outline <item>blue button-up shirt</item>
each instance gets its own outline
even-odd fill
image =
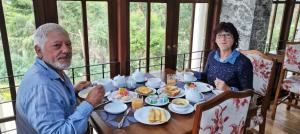
[[[227,63],[234,64],[236,59],[240,54],[241,53],[236,50],[233,50],[229,56],[228,56],[222,61],[220,57],[219,51],[216,51],[215,56],[214,54],[214,59],[218,61],[223,63]]]
[[[37,57],[34,65],[28,70],[23,79],[17,93],[16,106],[17,113],[16,115],[17,133],[24,134],[40,133],[45,134],[51,133],[72,134],[81,134],[85,132],[87,128],[87,124],[88,118],[90,114],[93,110],[93,106],[89,102],[84,101],[76,107],[76,100],[75,91],[73,86],[68,77],[65,75],[63,80],[57,72],[45,64],[46,63]]]

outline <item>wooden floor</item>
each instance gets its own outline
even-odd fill
[[[273,120],[270,118],[271,112],[271,110],[268,111],[267,122],[266,127],[265,134],[300,134],[300,109],[292,108],[291,107],[290,111],[286,110],[286,104],[280,104],[277,108],[277,110],[275,120]]]

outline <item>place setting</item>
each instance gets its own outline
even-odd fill
[[[179,98],[176,99],[173,99],[169,105],[168,104],[168,109],[173,112],[179,114],[189,114],[193,112],[194,110],[193,104],[192,106],[187,99]]]
[[[108,97],[106,96],[110,95],[111,92],[116,89],[113,85],[112,80],[110,79],[100,79],[102,80],[98,80],[91,82],[91,85],[90,85],[84,89],[83,88],[80,92],[79,90],[78,96],[82,99],[85,99],[86,98],[88,94],[93,88],[94,87],[98,85],[102,85],[105,91],[105,95],[103,96]]]

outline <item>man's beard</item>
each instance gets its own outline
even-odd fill
[[[69,57],[68,57],[70,62],[66,63],[61,64],[63,63],[59,63],[59,61],[58,60],[54,62],[50,62],[46,59],[43,60],[55,69],[60,70],[65,70],[69,68],[71,64],[71,62],[72,56],[71,56]]]
[[[54,64],[54,68],[58,69],[59,70],[65,70],[69,68],[71,63],[71,62],[64,64],[58,63],[60,62],[55,62]]]

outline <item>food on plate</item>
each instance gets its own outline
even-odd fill
[[[138,92],[140,94],[147,95],[153,92],[153,90],[145,86],[142,86],[138,88],[137,87],[136,92]]]
[[[165,93],[169,96],[175,96],[179,94],[180,93],[180,89],[176,86],[166,86],[164,90]]]
[[[148,120],[150,123],[154,123],[156,122],[160,123],[165,122],[167,121],[166,117],[165,112],[164,110],[151,108],[148,113]]]
[[[191,89],[193,89],[197,88],[197,85],[195,83],[191,82],[189,83],[187,83],[187,87]]]
[[[170,80],[167,80],[167,85],[171,86],[175,86],[176,84],[176,80],[172,79],[168,79]]]
[[[155,110],[154,109],[150,109],[149,113],[148,114],[148,121],[152,123],[155,122]]]
[[[119,100],[127,101],[131,99],[131,97],[129,95],[129,91],[125,88],[119,88],[119,89],[113,98],[116,99],[121,99]]]
[[[175,104],[178,105],[182,105],[183,106],[188,104],[189,102],[185,99],[174,99],[174,101],[171,101]]]

